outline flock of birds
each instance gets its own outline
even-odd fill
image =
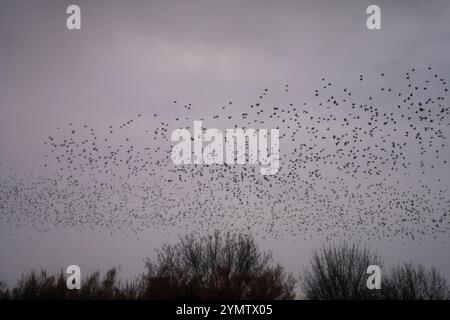
[[[47,230],[54,225],[82,229],[91,228],[126,233],[157,229],[180,232],[192,231],[235,230],[253,233],[260,236],[282,237],[288,234],[300,240],[321,236],[328,238],[349,237],[356,239],[390,239],[397,238],[419,240],[429,236],[447,239],[450,232],[450,194],[448,188],[448,161],[450,153],[447,142],[450,125],[447,82],[429,67],[418,70],[414,68],[389,81],[384,74],[375,75],[375,84],[366,85],[366,76],[360,75],[355,79],[356,91],[322,78],[308,101],[295,102],[288,84],[272,93],[273,89],[264,88],[253,103],[245,107],[229,101],[213,110],[209,108],[201,119],[194,118],[199,112],[192,103],[170,102],[179,114],[173,120],[155,113],[137,115],[119,123],[108,124],[104,127],[74,123],[60,124],[44,142],[43,174],[2,176],[0,183],[0,221],[18,227],[31,224],[38,230]],[[175,128],[192,129],[193,120],[203,120],[204,126],[227,128],[280,128],[280,170],[273,176],[262,176],[255,165],[174,165],[170,159],[171,146],[170,133]]]

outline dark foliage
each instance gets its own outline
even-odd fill
[[[200,299],[290,299],[294,298],[295,279],[279,265],[273,265],[271,253],[262,253],[252,238],[248,236],[227,234],[223,237],[218,232],[214,236],[204,237],[187,236],[175,245],[166,245],[158,252],[158,256],[155,262],[147,259],[146,263],[147,273],[145,277],[146,282],[144,293],[144,298],[177,298]]]
[[[421,265],[415,265],[407,263],[392,268],[390,272],[382,273],[381,290],[368,290],[366,284],[368,276],[366,272],[369,265],[377,265],[381,267],[381,261],[378,255],[371,252],[368,248],[355,245],[344,244],[339,246],[324,247],[313,255],[310,267],[306,269],[301,277],[302,291],[305,299],[326,300],[350,300],[373,299],[398,300],[433,300],[450,299],[450,289],[445,278],[434,267],[427,269]]]
[[[319,251],[314,252],[310,266],[304,270],[301,280],[301,284],[305,299],[323,300],[355,300],[376,298],[378,292],[367,289],[366,283],[368,275],[366,273],[368,265],[377,265],[381,266],[380,258],[375,254],[371,253],[369,249],[365,247],[363,248],[357,245],[349,245],[345,243],[339,246],[334,246],[324,247]]]
[[[212,236],[186,236],[175,244],[162,246],[154,260],[145,259],[145,272],[133,281],[124,283],[117,277],[118,269],[113,267],[102,278],[97,271],[83,278],[80,290],[68,290],[66,286],[66,277],[62,270],[56,275],[49,276],[46,271],[32,271],[24,276],[11,288],[0,281],[0,299],[98,299],[102,300],[119,299],[233,299],[237,300],[256,299],[295,299],[296,279],[280,265],[273,262],[271,252],[262,252],[249,235],[222,234],[216,233]],[[347,300],[374,299],[405,300],[423,299],[428,300],[450,299],[450,290],[446,279],[433,267],[429,269],[422,266],[409,263],[401,264],[382,274],[381,290],[369,290],[366,285],[368,276],[367,267],[374,264],[381,267],[381,258],[367,248],[356,245],[344,244],[337,246],[329,246],[315,252],[309,265],[300,277],[301,291],[300,298],[308,299]]]
[[[103,279],[100,279],[100,273],[96,272],[88,276],[82,283],[80,290],[68,290],[66,286],[66,278],[62,271],[57,276],[48,276],[45,270],[41,270],[40,272],[32,271],[28,274],[23,276],[13,288],[9,289],[4,285],[0,287],[0,298],[5,299],[14,299],[29,300],[40,299],[44,300],[79,299],[89,300],[94,299],[106,300],[113,299],[133,299],[137,298],[137,290],[134,284],[127,283],[122,287],[121,281],[117,279],[117,268],[112,268],[106,274]]]
[[[446,280],[435,267],[428,269],[421,265],[414,265],[410,263],[406,263],[393,268],[383,284],[382,293],[384,299],[397,300],[437,300],[450,299],[450,289]]]

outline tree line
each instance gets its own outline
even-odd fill
[[[157,251],[156,259],[145,259],[145,271],[132,281],[123,281],[118,278],[118,267],[111,268],[102,278],[99,272],[95,272],[84,278],[80,290],[68,290],[66,284],[66,276],[63,271],[55,275],[49,275],[45,270],[31,271],[10,287],[0,281],[0,299],[92,299],[109,300],[162,299],[203,299],[264,300],[287,299],[341,300],[383,299],[396,300],[441,300],[450,298],[450,288],[444,276],[434,267],[428,268],[410,263],[404,263],[392,267],[387,271],[382,267],[381,288],[369,290],[366,284],[368,276],[366,272],[369,265],[382,265],[381,258],[368,248],[355,244],[344,243],[326,246],[314,252],[308,266],[295,276],[280,264],[275,262],[271,251],[262,251],[251,236],[242,234],[221,234],[217,232],[209,236],[187,235],[174,244],[167,244]]]

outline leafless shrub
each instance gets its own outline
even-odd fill
[[[345,244],[338,246],[332,246],[324,247],[320,250],[314,252],[309,268],[306,268],[301,278],[301,285],[305,299],[323,300],[321,299],[338,300],[348,300],[371,299],[378,297],[376,293],[367,289],[366,283],[368,275],[366,273],[368,265],[377,265],[381,266],[380,258],[375,254],[370,252],[369,248]]]
[[[393,268],[383,283],[382,292],[384,299],[397,300],[435,300],[450,299],[450,289],[445,278],[442,276],[436,268],[432,267],[428,269],[421,265],[414,265],[410,263],[404,263]]]
[[[165,245],[158,253],[156,261],[146,260],[147,273],[145,277],[146,283],[144,294],[144,298],[180,298],[203,299],[290,299],[294,298],[295,279],[280,266],[272,264],[272,256],[270,252],[261,252],[252,237],[244,235],[232,235],[228,233],[223,236],[217,233],[212,236],[205,237],[187,236],[174,245]]]

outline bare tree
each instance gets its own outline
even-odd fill
[[[81,290],[68,290],[66,284],[66,279],[62,269],[57,275],[48,276],[44,269],[39,272],[33,271],[24,275],[11,289],[0,283],[0,299],[18,299],[23,300],[46,299],[56,300],[65,299],[98,299],[102,300],[115,299],[136,299],[138,296],[138,282],[128,283],[127,281],[124,286],[117,277],[117,268],[111,268],[101,280],[100,276],[100,272],[95,272],[84,279],[81,286]]]
[[[381,266],[381,262],[379,256],[371,252],[368,248],[344,243],[339,246],[334,246],[324,247],[320,250],[314,252],[310,266],[304,270],[304,274],[301,277],[301,285],[303,292],[305,298],[317,300],[327,299],[334,300],[350,300],[369,299],[377,297],[377,293],[366,288],[366,283],[368,276],[366,273],[368,265],[377,265]]]
[[[92,273],[83,280],[80,290],[68,290],[66,286],[66,277],[62,270],[55,275],[50,276],[43,270],[26,274],[11,288],[0,281],[0,299],[141,299],[234,299],[238,300],[253,299],[293,299],[296,280],[282,266],[273,262],[271,252],[262,252],[251,237],[247,235],[223,234],[216,233],[211,236],[188,235],[173,245],[164,245],[154,261],[146,258],[146,271],[133,281],[123,283],[117,276],[117,268],[112,268],[101,278],[99,272]],[[314,252],[310,265],[300,277],[304,299],[390,299],[407,300],[424,299],[429,300],[450,299],[450,289],[445,277],[434,268],[427,269],[421,265],[407,263],[396,266],[387,274],[382,273],[381,290],[369,290],[366,285],[369,274],[365,274],[369,265],[381,265],[380,258],[366,247],[344,244],[337,246],[328,246]]]
[[[105,276],[101,280],[99,272],[95,272],[88,276],[82,283],[81,290],[74,290],[69,292],[73,295],[68,298],[83,299],[110,300],[114,300],[118,299],[122,300],[137,299],[139,293],[138,289],[139,281],[131,282],[126,281],[124,285],[117,275],[119,268],[117,267],[113,267],[106,272]]]
[[[191,235],[184,238],[174,245],[165,245],[158,253],[156,261],[146,260],[145,286],[143,296],[145,298],[179,298],[202,299],[290,299],[294,298],[295,281],[292,275],[286,272],[282,266],[272,264],[272,256],[270,252],[261,252],[252,237],[244,235],[232,235],[228,233],[222,237],[217,231],[213,236],[204,237]]]
[[[432,267],[428,269],[421,265],[414,265],[410,263],[405,263],[392,268],[390,273],[383,282],[382,291],[382,295],[384,299],[416,300],[435,300],[450,299],[450,289],[445,278],[439,272],[436,268]]]
[[[6,284],[5,283],[0,281],[0,300],[6,300],[10,299],[10,292]]]
[[[29,274],[23,275],[16,285],[10,290],[10,297],[13,299],[22,299],[26,300],[35,299],[61,299],[65,298],[66,288],[64,277],[62,271],[57,275],[49,276],[45,270],[38,272],[33,270]]]

